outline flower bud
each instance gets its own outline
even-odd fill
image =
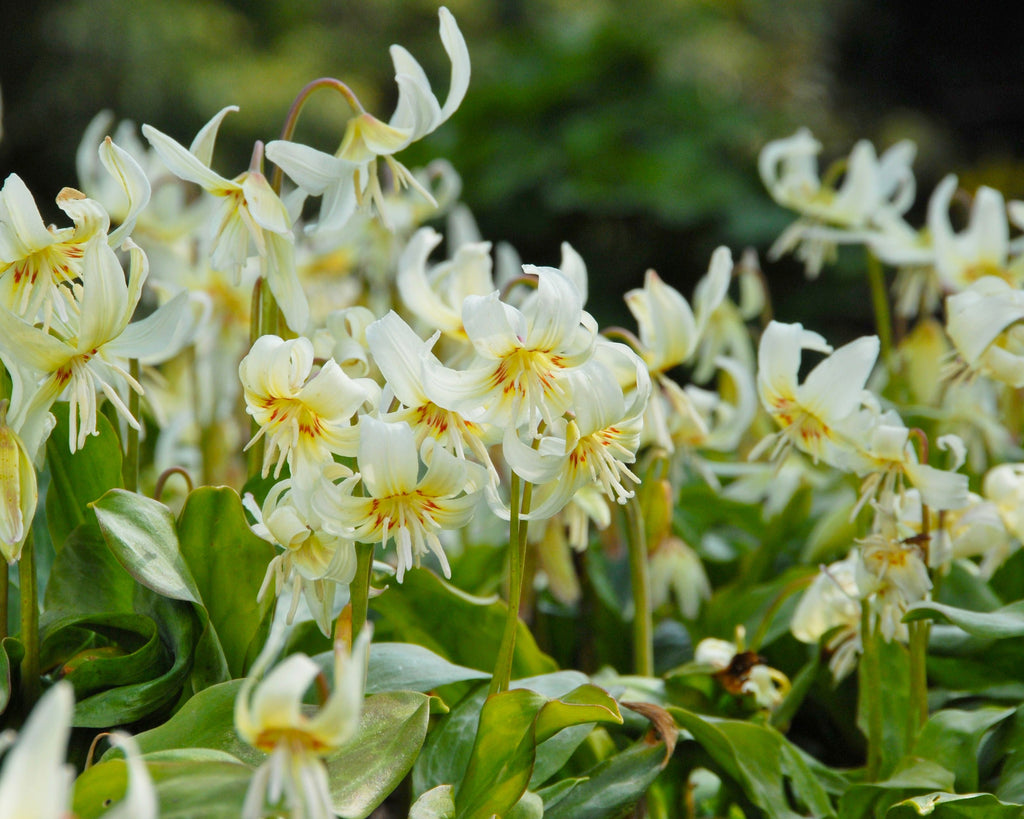
[[[29,454],[19,436],[6,422],[7,400],[0,402],[0,551],[9,564],[17,562],[30,529],[37,502],[37,487],[35,471]]]

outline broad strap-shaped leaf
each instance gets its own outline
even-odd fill
[[[225,755],[212,755],[208,751],[168,759],[147,755],[144,760],[155,785],[162,819],[191,819],[200,816],[204,819],[236,819],[240,816],[252,773],[249,767]],[[123,797],[127,784],[127,770],[123,759],[113,758],[88,768],[76,781],[72,804],[74,815],[80,819],[91,819],[105,815],[111,801],[117,802]]]
[[[165,597],[197,604],[202,604],[201,595],[181,553],[174,519],[169,509],[157,501],[123,490],[115,489],[108,492],[93,504],[100,527],[111,550],[127,571],[141,584]]]
[[[986,612],[969,611],[944,604],[930,601],[911,604],[903,619],[907,622],[923,619],[931,619],[952,623],[973,636],[991,639],[1001,639],[1024,636],[1024,601],[1017,601],[994,611]]]
[[[922,729],[914,746],[914,755],[934,761],[954,773],[956,790],[960,792],[972,792],[978,788],[978,752],[982,739],[989,730],[1013,714],[1014,708],[982,708],[971,711],[952,709],[943,709],[933,714]]]
[[[50,471],[51,481],[46,500],[46,520],[54,547],[59,552],[70,533],[77,527],[93,518],[88,506],[109,490],[122,487],[122,458],[119,436],[103,413],[97,415],[97,435],[88,437],[84,446],[71,454],[68,444],[68,406],[66,402],[57,402],[51,409],[57,423],[46,442],[47,465]]]
[[[248,671],[247,665],[255,655],[251,647],[260,648],[265,638],[265,625],[274,601],[273,595],[268,595],[258,604],[256,598],[268,565],[277,552],[273,545],[256,536],[246,523],[240,498],[234,490],[226,487],[200,487],[188,495],[177,524],[181,555],[205,608],[232,677],[239,678]]]
[[[744,721],[703,717],[684,709],[669,707],[670,712],[679,726],[687,731],[709,756],[719,771],[735,780],[752,803],[777,819],[796,819],[801,815],[790,808],[789,793],[791,788],[798,801],[818,817],[834,816],[834,811],[825,789],[811,771],[800,752],[772,727]]]
[[[616,701],[604,691],[590,684],[585,684],[558,699],[550,699],[527,689],[514,689],[489,696],[484,704],[472,752],[465,775],[455,790],[456,816],[460,819],[487,819],[493,815],[506,816],[525,795],[532,773],[538,745],[562,729],[576,725],[598,722],[622,723]]]
[[[447,583],[427,569],[414,569],[406,572],[400,594],[385,594],[373,599],[370,606],[380,616],[375,622],[375,636],[381,640],[413,643],[425,646],[451,662],[490,673],[494,668],[505,620],[505,604],[496,599],[472,596]],[[513,679],[555,671],[556,663],[541,651],[526,625],[519,623],[512,672]],[[473,623],[473,639],[466,639],[466,623]]]
[[[431,696],[409,691],[376,694],[366,699],[357,734],[346,747],[326,760],[333,808],[340,815],[350,819],[364,819],[396,788],[412,767],[427,734]]]
[[[920,816],[929,816],[933,819],[1017,819],[1024,814],[1024,805],[1016,803],[1005,803],[988,793],[968,793],[964,794],[944,793],[932,793],[910,798],[891,807],[885,814],[886,819],[913,819]]]
[[[952,792],[954,783],[954,774],[932,761],[907,757],[888,779],[878,782],[853,785],[840,797],[838,819],[860,819],[871,816],[883,816],[888,808],[898,802],[912,797],[937,791]]]

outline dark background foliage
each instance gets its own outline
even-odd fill
[[[985,183],[1024,197],[1021,132],[1024,104],[1024,55],[1015,39],[1020,27],[982,4],[956,13],[909,0],[795,0],[783,4],[769,0],[620,0],[450,0],[471,51],[474,74],[466,101],[447,125],[402,156],[410,167],[440,155],[453,159],[464,180],[464,196],[487,238],[510,241],[528,262],[556,265],[562,240],[581,251],[593,279],[591,308],[605,321],[621,317],[620,294],[652,267],[688,294],[716,245],[765,250],[791,216],[772,204],[757,178],[756,155],[763,144],[807,124],[825,144],[824,162],[845,154],[857,138],[870,138],[881,148],[906,135],[919,141],[917,168],[921,203],[942,174],[956,169],[968,190]],[[100,108],[160,128],[186,142],[224,104],[242,107],[225,125],[214,165],[229,177],[246,167],[254,139],[274,139],[292,97],[310,78],[340,76],[381,118],[390,115],[395,93],[387,44],[401,42],[423,63],[441,96],[446,92],[448,65],[437,35],[436,3],[423,0],[209,0],[44,0],[8,5],[0,32],[0,84],[4,100],[4,135],[0,147],[0,173],[19,172],[54,219],[53,197],[63,185],[75,185],[73,154],[86,124]],[[780,319],[807,319],[842,336],[868,315],[867,299],[855,257],[821,282],[809,286],[792,261],[768,264]],[[326,94],[306,108],[297,137],[327,150],[335,150],[347,111]]]

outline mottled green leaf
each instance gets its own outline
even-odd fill
[[[181,553],[173,516],[168,508],[159,502],[131,492],[115,489],[108,492],[93,504],[101,530],[111,550],[128,572],[141,584],[165,597],[201,604],[201,596]]]
[[[607,819],[624,815],[645,793],[662,769],[665,753],[664,744],[658,743],[653,745],[641,740],[608,758],[582,774],[584,778],[573,780],[573,786],[565,790],[546,789],[540,793],[545,799],[545,819]]]
[[[366,693],[377,693],[391,691],[415,691],[426,692],[450,683],[490,678],[489,673],[454,664],[430,650],[418,645],[406,643],[375,643],[371,644],[366,687]],[[333,665],[333,653],[318,656],[318,661],[326,660]]]
[[[370,696],[365,701],[357,733],[344,749],[326,759],[333,806],[336,812],[347,819],[361,819],[367,816],[395,789],[411,768],[426,736],[430,713],[430,696],[412,691],[401,691]]]
[[[268,595],[258,604],[256,598],[268,565],[277,552],[273,545],[256,536],[246,524],[240,497],[228,487],[203,487],[189,493],[177,525],[181,554],[187,566],[186,580],[192,578],[199,599],[205,607],[232,678],[245,675],[251,645],[263,642],[268,614],[274,602],[274,595]]]

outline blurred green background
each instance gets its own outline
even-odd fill
[[[621,295],[651,266],[688,295],[717,244],[765,250],[792,217],[771,202],[757,177],[756,156],[763,144],[807,124],[825,144],[825,162],[846,153],[858,137],[872,138],[881,149],[904,135],[918,140],[919,212],[937,179],[955,169],[968,189],[986,181],[1012,196],[1024,196],[1020,135],[1024,109],[1023,53],[1015,39],[1020,26],[980,5],[953,15],[920,2],[625,0],[450,0],[469,45],[474,71],[467,99],[449,123],[400,157],[411,167],[439,156],[451,159],[464,179],[464,196],[487,239],[510,241],[531,264],[558,264],[560,242],[569,240],[589,264],[593,310],[602,321],[622,321]],[[214,166],[229,177],[245,169],[254,139],[275,139],[293,95],[310,79],[328,74],[346,80],[374,114],[389,117],[396,94],[387,45],[401,42],[423,63],[441,99],[447,90],[448,62],[437,35],[437,3],[420,0],[207,0],[46,0],[7,5],[0,37],[0,83],[5,101],[0,173],[19,172],[54,219],[53,197],[63,185],[75,185],[74,152],[86,124],[102,107],[138,122],[148,122],[186,142],[212,114],[228,103],[242,107],[224,126]],[[809,285],[791,260],[763,264],[772,279],[777,316],[843,335],[869,315],[866,290],[855,258]],[[331,152],[336,148],[347,110],[326,93],[306,108],[297,137]]]

